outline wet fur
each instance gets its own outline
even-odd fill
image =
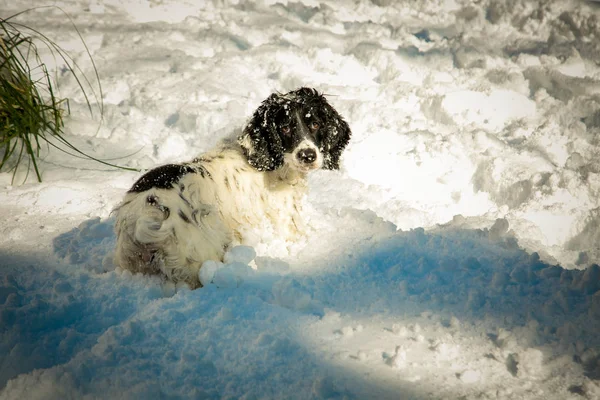
[[[269,225],[280,236],[287,240],[295,240],[303,233],[302,200],[307,191],[306,174],[315,169],[338,169],[340,156],[350,137],[350,130],[347,124],[315,89],[302,88],[286,94],[274,94],[261,103],[237,141],[226,141],[216,149],[188,163],[164,165],[147,172],[135,183],[115,210],[117,239],[115,257],[116,264],[133,272],[160,274],[175,282],[184,281],[193,287],[201,286],[197,274],[205,260],[221,260],[227,248],[234,244],[243,243],[246,232]]]

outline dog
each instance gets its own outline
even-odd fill
[[[221,261],[227,249],[236,244],[242,244],[249,230],[269,226],[283,239],[293,241],[302,236],[305,228],[302,216],[302,202],[307,192],[307,173],[319,169],[338,170],[342,152],[349,142],[351,131],[348,124],[316,89],[303,87],[285,94],[275,93],[262,102],[236,140],[225,140],[215,149],[187,163],[163,165],[149,171],[137,180],[114,211],[116,215],[115,229],[116,235],[115,264],[134,273],[159,274],[174,282],[184,281],[192,288],[200,287],[199,270],[206,260]]]

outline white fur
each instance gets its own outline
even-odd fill
[[[283,239],[294,240],[303,230],[301,205],[307,189],[306,172],[312,168],[296,168],[298,163],[294,153],[290,162],[285,162],[283,167],[270,172],[262,172],[250,167],[240,145],[232,143],[203,156],[190,165],[202,165],[207,172],[204,177],[197,173],[187,173],[170,189],[153,188],[142,192],[128,192],[120,205],[116,209],[116,231],[118,236],[115,257],[116,264],[130,271],[155,274],[161,273],[171,280],[184,281],[194,287],[199,287],[198,273],[205,260],[222,260],[225,250],[233,244],[244,242],[244,233],[250,226],[259,228],[269,224]],[[322,166],[322,156],[319,154],[316,168]]]

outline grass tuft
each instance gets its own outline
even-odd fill
[[[68,99],[58,99],[55,83],[40,56],[37,45],[46,46],[55,58],[60,57],[66,65],[66,69],[75,79],[84,96],[89,112],[93,116],[95,112],[89,97],[95,98],[101,121],[103,114],[102,89],[98,73],[88,48],[80,33],[66,12],[55,6],[50,6],[58,9],[67,16],[85,48],[94,70],[96,85],[92,85],[86,76],[66,51],[41,32],[16,21],[17,16],[35,9],[29,9],[4,19],[0,19],[0,171],[7,169],[13,172],[13,182],[19,168],[27,161],[27,172],[24,181],[26,181],[32,168],[35,172],[38,182],[42,181],[38,160],[43,145],[51,147],[70,155],[90,159],[108,166],[137,171],[136,169],[123,167],[95,158],[81,151],[69,142],[63,133],[64,123],[63,116],[69,113]]]

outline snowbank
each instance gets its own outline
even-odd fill
[[[203,288],[194,291],[145,276],[135,276],[114,266],[111,210],[139,175],[51,152],[42,154],[43,183],[23,182],[24,174],[0,173],[0,399],[126,398],[499,398],[600,398],[600,245],[600,165],[598,158],[600,67],[600,7],[591,1],[424,1],[212,1],[57,1],[79,28],[98,67],[104,96],[104,121],[88,115],[75,81],[59,73],[61,95],[68,97],[71,110],[66,127],[73,142],[94,155],[136,168],[190,159],[241,128],[258,104],[271,93],[311,85],[323,92],[350,124],[354,134],[339,171],[319,171],[310,176],[309,236],[295,244],[267,235],[248,247],[235,248],[222,263],[208,263],[202,273]],[[43,31],[69,51],[88,76],[93,76],[85,50],[60,9],[44,8],[21,15],[19,20]],[[21,0],[0,0],[3,19],[30,6]],[[46,55],[48,66],[61,69],[60,61]]]

